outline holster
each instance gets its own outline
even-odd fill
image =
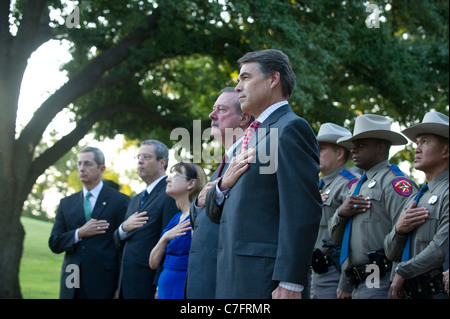
[[[366,280],[370,273],[366,272],[367,267],[369,264],[373,264],[377,265],[380,271],[380,278],[384,277],[388,273],[392,270],[392,263],[386,256],[383,249],[375,250],[367,253],[368,257],[369,257],[370,263],[360,266],[352,266],[354,267],[349,266],[345,269],[345,273],[347,277],[349,284],[356,288],[362,282]]]
[[[412,278],[406,279],[403,285],[405,292],[405,299],[432,299],[433,296],[444,291],[443,277],[442,273],[444,268],[440,267],[432,270],[428,272]]]

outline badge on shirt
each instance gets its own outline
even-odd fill
[[[369,182],[368,187],[368,188],[372,188],[376,185],[377,181],[373,179]]]
[[[408,179],[402,177],[397,179],[393,182],[393,186],[396,192],[403,196],[407,196],[411,195],[412,191],[412,185]]]
[[[330,187],[329,189],[328,187],[323,193],[328,195],[331,191]]]
[[[435,204],[438,198],[438,196],[436,195],[434,195],[430,197],[428,201],[428,203],[432,205]]]

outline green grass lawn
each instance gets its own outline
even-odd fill
[[[25,217],[22,217],[21,220],[26,232],[19,276],[20,280],[21,290],[24,299],[57,299],[59,296],[59,282],[62,263],[64,254],[54,254],[50,249],[48,245],[48,241],[53,224],[51,223]]]

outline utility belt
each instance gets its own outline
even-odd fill
[[[437,268],[425,273],[409,279],[406,279],[403,285],[406,299],[432,299],[433,296],[439,293],[443,293],[444,291],[443,277],[442,273],[444,268],[440,267],[442,268]]]
[[[340,273],[341,269],[339,261],[340,253],[340,245],[336,244],[330,239],[322,239],[323,244],[322,247],[325,248],[332,248],[332,252],[329,254],[325,254],[318,248],[313,251],[313,254],[311,266],[315,273],[320,274],[327,273],[330,266],[335,266]]]
[[[367,253],[370,261],[369,263],[362,266],[349,266],[345,269],[345,273],[347,277],[349,284],[355,288],[359,286],[360,283],[365,281],[372,271],[367,271],[369,265],[377,265],[379,270],[380,279],[390,272],[392,268],[392,263],[386,256],[383,249],[379,249]]]

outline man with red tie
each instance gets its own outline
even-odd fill
[[[250,115],[242,111],[240,105],[237,92],[231,87],[226,87],[220,91],[220,95],[217,99],[209,116],[211,120],[211,135],[224,146],[225,154],[219,167],[212,175],[209,183],[207,184],[193,203],[190,210],[191,226],[193,230],[188,266],[188,271],[186,289],[186,299],[214,299],[215,295],[217,259],[217,245],[219,229],[219,225],[213,222],[206,216],[205,209],[205,198],[208,191],[217,181],[226,170],[228,166],[227,162],[231,159],[242,142],[244,134],[252,119]]]
[[[238,84],[235,89],[238,92],[242,110],[254,116],[259,123],[255,127],[252,136],[248,138],[247,150],[233,159],[224,175],[215,186],[208,192],[206,201],[207,213],[211,220],[220,224],[219,229],[216,294],[216,298],[246,298],[250,299],[273,298],[301,298],[303,289],[308,283],[308,273],[321,215],[321,198],[318,190],[319,156],[317,140],[309,124],[293,112],[288,102],[295,85],[295,75],[287,55],[278,50],[269,49],[248,53],[238,60],[241,65]],[[236,160],[248,152],[251,154],[250,159]]]

